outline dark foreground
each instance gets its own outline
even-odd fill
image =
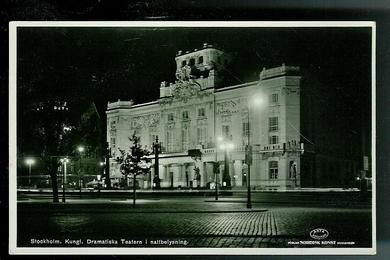
[[[18,246],[35,247],[371,247],[371,207],[369,198],[356,194],[316,194],[257,193],[253,194],[253,209],[246,209],[245,194],[236,193],[229,196],[222,196],[217,203],[214,197],[206,194],[202,196],[165,196],[141,195],[133,209],[131,199],[110,197],[68,197],[66,204],[53,204],[46,195],[21,195],[18,204],[17,224]],[[329,232],[326,238],[314,239],[310,236],[310,232],[318,227]]]

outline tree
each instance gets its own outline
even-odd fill
[[[147,157],[152,153],[145,148],[141,148],[140,139],[134,133],[129,140],[133,143],[128,152],[124,151],[126,150],[119,149],[121,155],[117,157],[116,160],[120,165],[120,171],[127,179],[130,174],[133,178],[133,207],[135,207],[136,199],[136,177],[139,175],[143,175],[149,173],[151,166],[151,158]]]
[[[53,194],[53,202],[58,202],[58,170],[61,166],[60,159],[69,156],[73,157],[77,154],[75,148],[81,141],[88,145],[99,148],[100,144],[95,136],[101,135],[99,124],[98,117],[92,115],[93,109],[89,108],[80,118],[80,113],[71,106],[66,106],[64,101],[52,100],[47,101],[33,102],[27,105],[20,105],[22,109],[19,109],[18,123],[21,127],[18,133],[18,151],[21,151],[20,156],[27,154],[38,155],[42,158],[43,164],[43,173],[49,175],[51,179]]]
[[[58,169],[61,164],[60,162],[60,158],[68,155],[72,145],[72,139],[74,138],[74,134],[72,130],[74,126],[66,116],[48,110],[43,113],[40,113],[40,116],[35,123],[35,127],[31,129],[34,134],[34,138],[39,144],[37,153],[39,153],[44,162],[44,172],[50,176],[53,190],[53,202],[59,202],[58,195],[58,185],[57,181],[58,173]]]

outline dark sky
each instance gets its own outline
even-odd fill
[[[100,110],[104,110],[104,105],[108,100],[133,99],[138,103],[157,99],[159,94],[159,85],[162,80],[174,81],[175,66],[174,57],[178,50],[191,50],[201,47],[204,42],[216,45],[233,55],[233,61],[229,69],[234,76],[230,75],[232,79],[238,78],[242,82],[256,80],[262,67],[278,66],[283,63],[300,66],[314,76],[329,89],[340,89],[340,93],[347,95],[367,94],[370,89],[370,61],[371,57],[370,46],[370,29],[358,28],[335,28],[331,29],[309,28],[294,29],[266,28],[261,29],[213,28],[204,29],[186,28],[182,29],[172,28],[20,28],[18,32],[18,89],[20,97],[27,98],[26,103],[35,99],[47,99],[56,98],[72,100],[76,102],[93,98],[97,101]],[[229,83],[241,83],[235,79]]]
[[[35,120],[31,118],[28,112],[35,101],[58,100],[68,101],[71,107],[72,115],[76,120],[90,105],[93,100],[104,120],[107,101],[126,100],[133,99],[137,104],[158,99],[160,82],[165,81],[174,82],[175,64],[174,57],[178,50],[187,50],[200,49],[204,42],[215,45],[231,54],[233,58],[227,74],[225,84],[238,84],[259,79],[258,75],[262,68],[279,66],[283,63],[289,65],[300,66],[305,84],[302,89],[313,88],[312,94],[316,108],[317,129],[316,136],[330,133],[335,142],[344,135],[350,136],[352,131],[361,134],[362,126],[370,127],[371,89],[371,28],[195,28],[26,28],[18,28],[18,119],[21,136],[27,136],[24,140],[30,140],[28,128],[34,127]]]

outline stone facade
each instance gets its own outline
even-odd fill
[[[208,187],[214,183],[217,175],[218,182],[225,186],[234,188],[245,187],[247,182],[246,145],[251,145],[251,186],[264,189],[279,189],[300,187],[300,159],[301,155],[300,132],[300,83],[299,68],[284,65],[274,68],[261,70],[258,81],[226,87],[220,87],[221,79],[220,74],[226,64],[230,63],[230,56],[206,43],[202,49],[184,53],[179,51],[175,59],[177,67],[175,74],[177,79],[174,83],[162,82],[160,86],[160,97],[157,101],[141,104],[135,104],[131,101],[120,101],[107,104],[107,138],[114,159],[118,154],[118,148],[127,149],[130,145],[129,137],[134,133],[140,137],[141,144],[150,148],[158,135],[162,149],[159,162],[159,177],[161,181],[161,188]],[[154,175],[153,169],[150,175],[138,178],[142,188],[150,188]],[[117,165],[112,158],[110,170],[111,178],[122,178]],[[203,155],[199,161],[187,155],[189,149],[200,149]],[[219,174],[215,174],[214,162],[219,162]],[[199,169],[200,178],[196,173],[195,168]]]

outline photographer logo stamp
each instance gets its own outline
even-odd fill
[[[317,228],[311,231],[310,232],[310,237],[317,240],[321,240],[327,238],[329,236],[329,232],[325,229],[321,228]]]

